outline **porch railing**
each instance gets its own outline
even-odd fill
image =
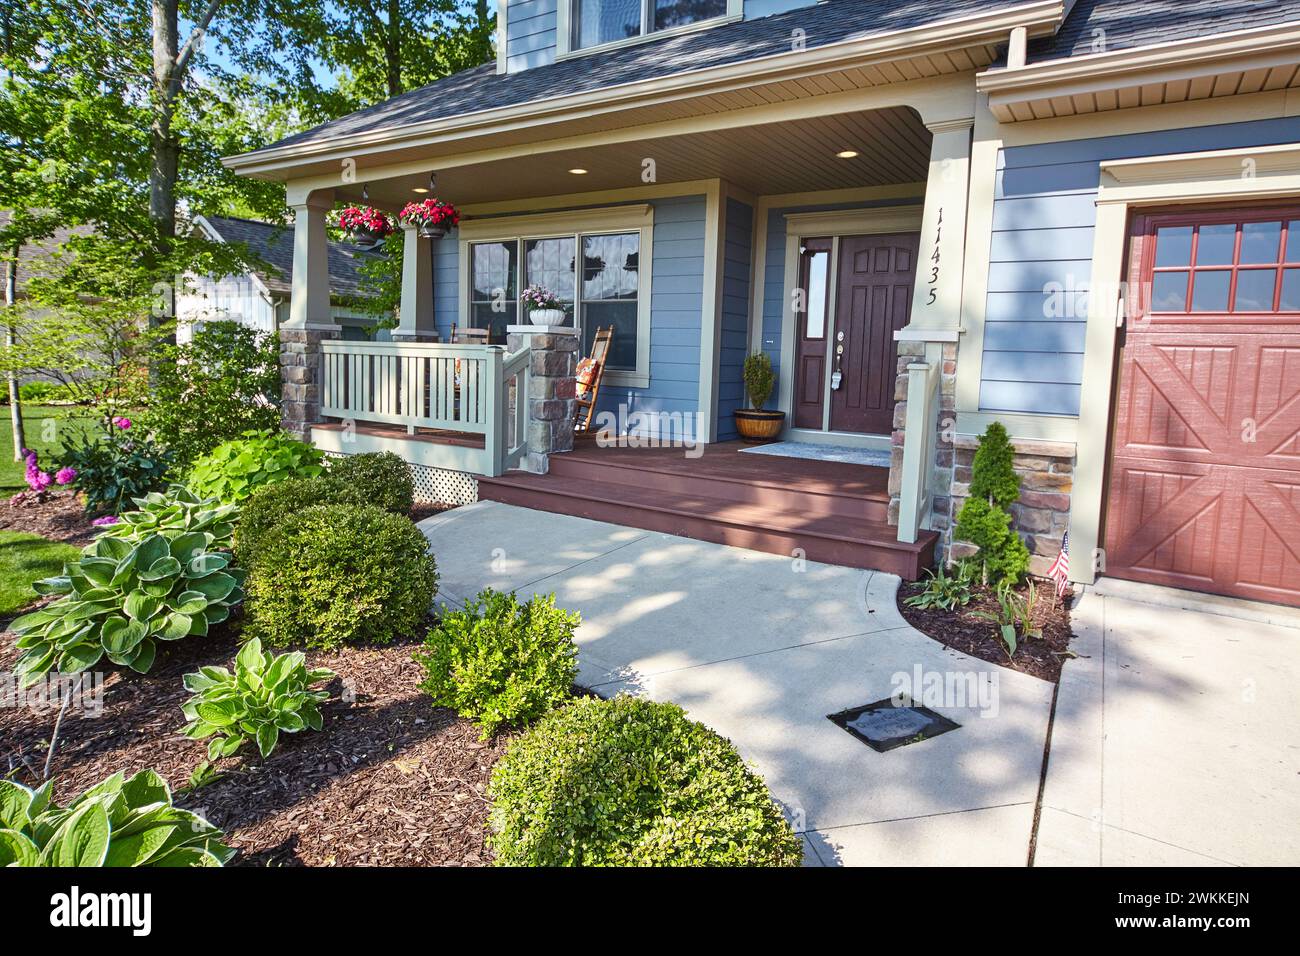
[[[417,429],[484,437],[481,449],[460,442],[440,464],[437,440],[421,448],[421,463],[495,476],[517,463],[526,451],[527,381],[530,356],[526,348],[509,355],[500,346],[322,341],[321,410],[322,417],[405,427],[408,434],[415,434]]]
[[[912,543],[916,541],[932,500],[931,477],[934,467],[936,430],[939,404],[940,362],[916,362],[908,365],[907,401],[897,537],[900,542]]]

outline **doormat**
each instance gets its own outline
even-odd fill
[[[959,724],[928,708],[909,701],[905,704],[897,704],[890,698],[827,716],[830,720],[859,740],[878,752],[884,752],[924,740],[960,728]]]
[[[836,446],[809,442],[776,442],[742,448],[743,452],[813,460],[841,462],[851,464],[889,468],[891,456],[890,452],[867,449]]]

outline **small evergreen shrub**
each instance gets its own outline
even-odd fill
[[[398,515],[408,516],[414,504],[414,481],[410,466],[399,456],[390,452],[357,454],[333,459],[329,462],[328,474],[346,490],[356,504],[371,504]]]
[[[493,771],[489,788],[491,837],[498,865],[519,866],[799,866],[802,859],[800,840],[781,815],[762,780],[747,768],[731,743],[685,715],[678,706],[622,696],[609,701],[584,697],[547,715],[513,742]]]
[[[281,432],[265,430],[245,432],[242,438],[225,442],[193,464],[187,483],[193,492],[203,498],[215,498],[228,503],[242,502],[259,486],[296,477],[314,477],[323,474],[322,453],[311,445],[296,440]]]
[[[743,378],[745,389],[754,410],[762,410],[763,406],[770,396],[775,384],[775,375],[770,356],[761,350],[746,357],[743,367]]]
[[[360,643],[384,643],[413,634],[429,610],[437,585],[436,567],[423,535],[410,520],[367,505],[316,505],[282,522],[267,536],[249,574],[246,634],[272,647],[295,644],[324,648]]]
[[[235,550],[241,566],[252,567],[268,535],[285,520],[315,505],[355,503],[331,476],[322,475],[309,478],[293,478],[256,487],[241,507],[239,521],[235,534]]]
[[[1019,478],[1013,470],[1014,451],[1004,426],[994,421],[981,438],[973,460],[970,493],[959,514],[955,537],[979,547],[977,559],[982,565],[984,582],[1018,582],[1028,569],[1029,553],[1025,543],[1011,527],[1011,516],[1005,509],[1020,498]]]
[[[448,707],[480,725],[483,739],[488,739],[504,726],[526,724],[568,700],[577,671],[577,651],[572,637],[581,620],[578,614],[554,607],[554,595],[533,597],[521,605],[514,595],[486,589],[463,609],[447,613],[426,637],[423,652],[417,652],[414,659],[424,667],[426,678],[419,687],[432,696],[435,705]]]

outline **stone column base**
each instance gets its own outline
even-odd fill
[[[311,425],[320,421],[320,385],[321,365],[320,342],[339,338],[340,332],[337,328],[293,326],[283,326],[279,329],[281,378],[281,419],[284,430],[299,440],[310,441]]]
[[[572,451],[575,407],[578,336],[576,327],[508,326],[507,350],[513,353],[526,346],[530,349],[529,380],[528,394],[517,399],[528,402],[528,451],[520,463],[523,470],[544,475],[549,469],[549,455]]]

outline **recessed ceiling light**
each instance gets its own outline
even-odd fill
[[[857,157],[859,154],[858,150],[847,149],[841,151],[836,154],[838,158],[849,159]]]
[[[423,187],[413,187],[413,192],[420,194],[428,193],[430,189]]]
[[[584,175],[588,173],[588,170],[584,168],[572,168],[567,171],[571,174],[578,175]]]

